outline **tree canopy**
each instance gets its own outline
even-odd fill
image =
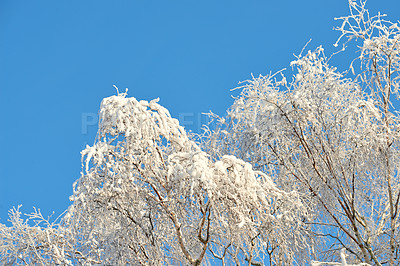
[[[103,99],[100,108],[99,127],[95,143],[82,151],[82,175],[75,183],[70,207],[58,220],[49,221],[37,210],[23,218],[19,208],[10,211],[10,227],[0,224],[0,262],[7,265],[32,264],[179,265],[221,264],[277,265],[325,265],[327,261],[365,265],[396,265],[400,262],[399,205],[400,197],[399,162],[399,114],[396,107],[399,96],[400,28],[397,23],[387,22],[382,14],[371,16],[365,6],[365,1],[349,0],[349,16],[337,18],[342,23],[337,29],[341,34],[336,46],[341,45],[344,53],[347,42],[358,40],[360,44],[358,54],[345,74],[330,65],[322,47],[302,53],[291,63],[294,74],[289,80],[283,71],[270,75],[254,77],[246,82],[224,117],[209,113],[217,122],[215,130],[205,127],[201,135],[188,133],[157,100],[141,101],[122,93]]]

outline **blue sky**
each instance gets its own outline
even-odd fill
[[[199,123],[207,120],[200,114],[210,110],[222,116],[232,102],[230,89],[237,87],[239,82],[247,79],[254,75],[265,74],[286,68],[307,42],[311,38],[310,50],[323,44],[328,54],[334,51],[333,44],[338,36],[333,27],[339,25],[332,18],[347,14],[347,1],[329,0],[292,1],[287,0],[210,1],[206,0],[164,1],[81,0],[57,1],[0,0],[0,218],[0,222],[5,223],[9,208],[22,204],[24,212],[30,212],[33,206],[39,207],[46,216],[53,212],[59,214],[69,206],[68,198],[72,193],[72,184],[81,174],[80,152],[85,145],[93,143],[96,131],[95,118],[102,98],[115,94],[114,84],[122,90],[129,88],[128,96],[149,100],[160,97],[160,103],[170,110],[172,116],[179,118],[188,130],[199,131]],[[379,11],[389,14],[389,19],[397,20],[400,13],[400,2],[396,0],[370,0],[367,5],[372,13]],[[345,69],[347,56],[337,58],[338,65]]]

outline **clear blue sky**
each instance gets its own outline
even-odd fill
[[[267,0],[227,1],[189,0],[179,1],[89,0],[47,1],[0,0],[0,222],[6,222],[8,209],[22,203],[24,212],[30,212],[33,206],[39,207],[46,216],[53,211],[58,215],[70,205],[68,198],[72,193],[72,184],[81,174],[80,152],[87,143],[92,145],[97,127],[92,125],[82,128],[83,119],[95,118],[102,98],[115,94],[114,84],[122,90],[129,87],[129,96],[149,100],[160,96],[160,103],[170,110],[171,114],[182,121],[189,130],[199,131],[198,115],[210,110],[222,115],[232,102],[231,91],[241,81],[248,79],[252,75],[265,74],[285,68],[293,58],[293,53],[299,53],[309,39],[313,40],[309,47],[314,48],[322,43],[328,53],[334,51],[332,45],[338,36],[333,27],[339,25],[332,18],[347,14],[347,0],[273,1]],[[400,13],[400,2],[396,0],[369,0],[368,6],[373,14],[379,11],[389,14],[389,19],[397,20]]]

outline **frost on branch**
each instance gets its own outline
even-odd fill
[[[50,223],[37,212],[29,215],[27,221],[21,220],[19,209],[10,213],[11,227],[0,225],[0,261],[4,264],[103,264],[108,265],[131,264],[152,265],[165,264],[169,265],[186,264],[197,265],[215,260],[240,263],[262,263],[265,255],[291,262],[295,251],[305,247],[303,236],[300,229],[303,225],[301,219],[308,214],[296,192],[285,192],[277,188],[272,180],[262,172],[253,170],[251,165],[233,156],[214,157],[201,150],[199,146],[156,100],[150,102],[127,98],[125,93],[103,99],[101,104],[99,128],[95,143],[82,151],[82,176],[74,183],[74,192],[71,198],[72,203],[60,223]],[[276,251],[270,243],[279,244],[280,248]],[[37,221],[34,226],[28,221]]]
[[[167,110],[154,100],[150,102],[127,98],[123,94],[104,99],[101,104],[99,130],[95,145],[82,151],[84,172],[75,185],[73,200],[66,222],[72,229],[80,234],[77,244],[85,256],[99,259],[105,264],[132,261],[145,264],[160,263],[185,263],[198,264],[203,261],[218,258],[225,261],[234,260],[261,260],[268,249],[267,243],[270,237],[276,242],[297,241],[302,247],[299,219],[307,214],[296,192],[287,193],[279,190],[268,176],[252,169],[251,165],[233,156],[224,156],[218,160],[205,153],[186,133],[177,120],[172,118]],[[282,256],[290,260],[293,253],[289,246],[281,250]]]
[[[73,265],[68,255],[74,253],[67,240],[68,236],[68,231],[60,225],[50,222],[41,215],[40,210],[34,210],[34,212],[28,215],[26,220],[21,219],[21,213],[19,208],[10,210],[10,220],[11,224],[10,228],[0,223],[0,261],[1,265],[48,265],[50,264]]]
[[[325,262],[313,261],[311,262],[311,266],[327,266],[331,265],[342,266],[371,266],[371,265],[366,263],[348,264],[346,259],[347,255],[345,251],[347,249],[343,248],[342,248],[340,252],[341,263],[335,262]]]
[[[339,18],[343,23],[337,28],[341,34],[337,44],[344,38],[361,40],[358,57],[352,62],[359,62],[360,69],[349,66],[355,77],[342,74],[330,65],[322,47],[297,56],[291,65],[295,73],[290,80],[281,72],[274,75],[260,76],[247,81],[225,117],[212,116],[220,122],[215,131],[205,131],[196,142],[156,100],[148,102],[126,97],[124,93],[104,99],[101,105],[99,129],[95,143],[82,151],[82,176],[74,185],[71,205],[60,223],[50,223],[36,211],[23,220],[18,209],[10,213],[11,227],[0,224],[0,263],[5,264],[69,264],[196,265],[220,261],[224,264],[271,265],[308,265],[311,259],[317,265],[366,265],[394,265],[399,261],[400,247],[399,219],[400,187],[399,169],[400,163],[398,99],[399,93],[399,25],[385,20],[383,15],[371,16],[362,1],[349,1],[350,15]]]
[[[363,40],[360,52],[361,69],[354,79],[348,78],[329,65],[321,47],[299,56],[291,65],[296,73],[290,83],[280,81],[278,75],[261,76],[248,81],[224,118],[213,116],[221,123],[214,132],[209,132],[209,137],[203,145],[215,156],[230,154],[242,159],[271,177],[280,189],[285,191],[296,190],[307,195],[315,217],[307,222],[315,245],[311,249],[316,259],[324,261],[339,261],[336,250],[343,248],[348,250],[351,263],[385,264],[394,265],[400,251],[399,230],[399,210],[400,188],[399,167],[400,154],[399,141],[399,117],[396,108],[398,94],[399,46],[399,29],[396,23],[384,21],[381,15],[370,17],[363,2],[350,1],[351,16],[339,18],[344,22],[340,28],[342,35]]]
[[[358,58],[361,62],[361,72],[358,77],[371,91],[372,96],[377,100],[380,107],[384,109],[389,107],[390,95],[393,94],[399,98],[399,77],[400,59],[399,54],[400,42],[400,31],[399,22],[394,23],[385,19],[386,15],[379,13],[377,15],[371,16],[366,6],[366,1],[362,0],[358,1],[349,1],[350,15],[337,18],[336,19],[342,22],[341,26],[336,28],[342,34],[336,43],[337,45],[343,37],[347,37],[349,41],[353,39],[361,39],[360,54]]]

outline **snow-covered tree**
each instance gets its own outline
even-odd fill
[[[95,145],[82,151],[83,165],[82,177],[74,184],[73,202],[59,224],[55,225],[46,222],[46,227],[32,226],[19,218],[20,213],[16,210],[11,213],[12,228],[0,227],[0,256],[2,263],[20,264],[49,263],[72,264],[95,264],[118,265],[127,263],[136,265],[181,264],[199,265],[217,259],[226,262],[261,264],[267,256],[290,264],[295,253],[306,247],[301,221],[307,216],[307,211],[297,192],[285,192],[277,188],[270,178],[262,172],[255,171],[250,164],[230,155],[215,158],[201,150],[199,146],[156,100],[149,102],[126,97],[126,92],[103,100],[101,105],[99,129]],[[29,217],[39,222],[46,221],[38,214]],[[270,242],[279,246],[279,250],[273,251],[269,249]]]
[[[322,47],[300,54],[291,64],[294,74],[289,82],[281,71],[274,75],[260,76],[247,81],[225,117],[212,116],[219,121],[216,130],[207,130],[200,136],[188,134],[158,101],[139,101],[122,93],[104,99],[101,104],[99,127],[95,143],[82,151],[82,175],[75,183],[70,206],[63,216],[50,223],[36,210],[24,219],[18,207],[10,212],[11,227],[0,224],[0,263],[7,265],[31,264],[90,265],[100,264],[109,265],[131,264],[136,265],[204,265],[213,263],[259,265],[309,265],[312,260],[314,265],[395,265],[400,261],[399,208],[400,195],[399,164],[399,116],[396,110],[396,102],[399,95],[399,54],[400,26],[383,19],[384,15],[370,16],[362,1],[349,1],[350,15],[341,18],[340,37],[336,45],[346,38],[360,40],[359,55],[350,67],[351,73],[344,74],[331,67]],[[360,67],[356,74],[353,64]]]
[[[342,33],[338,42],[344,37],[360,40],[359,55],[350,67],[354,77],[349,74],[345,76],[329,65],[322,46],[299,57],[291,64],[296,73],[290,83],[284,76],[278,80],[277,75],[261,76],[248,81],[230,109],[227,116],[222,118],[215,116],[221,124],[205,145],[218,155],[231,154],[248,162],[256,169],[269,175],[282,190],[294,190],[309,194],[309,200],[314,209],[314,219],[306,222],[313,234],[315,259],[331,259],[340,260],[338,250],[344,248],[350,252],[350,261],[381,265],[394,265],[400,262],[399,207],[400,191],[399,168],[399,117],[396,107],[396,102],[399,96],[399,67],[400,29],[398,25],[384,20],[384,15],[370,16],[364,2],[349,1],[351,15],[339,18],[343,24],[337,29]],[[356,74],[353,64],[359,64],[360,70]]]

